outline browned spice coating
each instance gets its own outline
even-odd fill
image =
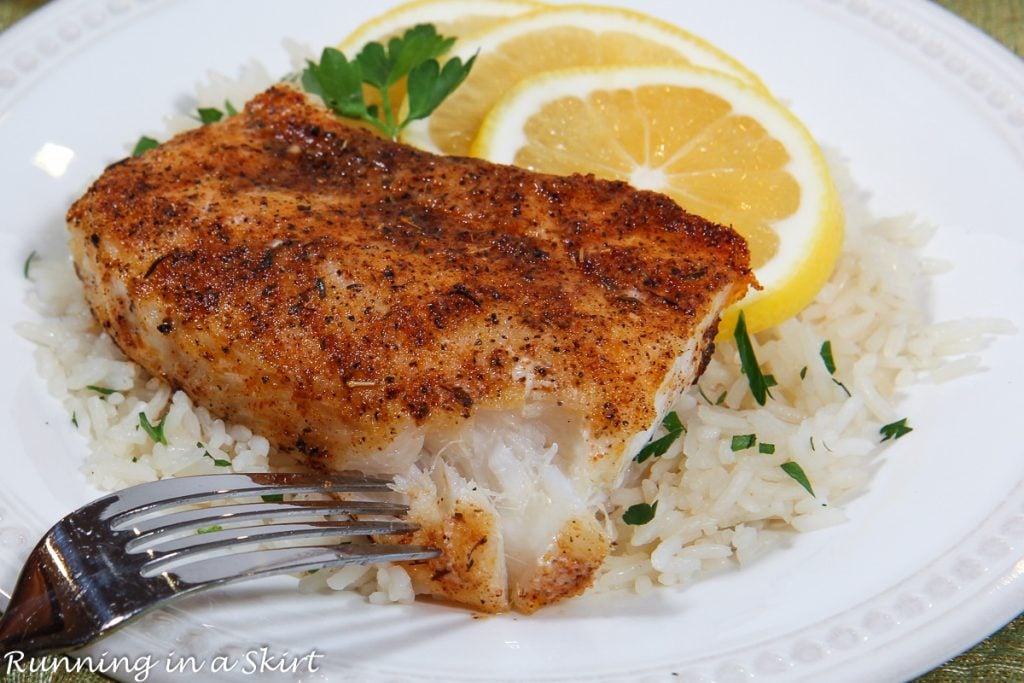
[[[252,100],[240,115],[180,135],[157,149],[112,165],[68,212],[74,256],[95,315],[126,354],[218,414],[248,424],[282,447],[343,464],[345,453],[378,448],[411,423],[456,421],[480,406],[499,407],[522,400],[525,380],[511,376],[519,364],[559,400],[580,409],[598,438],[637,431],[652,423],[651,398],[696,321],[707,316],[712,294],[731,287],[734,301],[752,281],[745,242],[734,232],[687,213],[664,196],[587,176],[555,177],[473,159],[437,157],[348,127],[292,89],[277,86]]]

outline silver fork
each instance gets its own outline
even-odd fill
[[[172,599],[232,581],[284,573],[302,572],[354,563],[421,560],[438,556],[439,550],[414,546],[342,541],[347,537],[403,533],[417,530],[417,525],[395,519],[408,509],[400,504],[367,500],[339,500],[331,493],[383,493],[389,491],[388,481],[359,475],[322,476],[301,474],[218,474],[167,479],[135,486],[101,498],[67,515],[46,533],[28,557],[0,623],[0,655],[15,650],[29,655],[62,652],[83,646]],[[292,494],[317,494],[314,499],[282,500]],[[200,503],[219,503],[209,507],[194,507]]]

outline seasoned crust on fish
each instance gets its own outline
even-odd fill
[[[95,317],[127,355],[219,416],[243,423],[317,467],[404,474],[413,466],[424,472],[423,452],[437,455],[483,413],[547,418],[546,435],[559,453],[551,456],[581,502],[554,525],[550,544],[539,548],[536,568],[483,589],[463,575],[434,581],[433,592],[472,604],[475,592],[503,589],[484,609],[531,608],[583,590],[609,541],[592,528],[585,572],[573,564],[572,525],[593,528],[594,512],[675,396],[693,381],[707,360],[720,311],[753,284],[745,242],[735,232],[687,213],[665,196],[588,176],[555,177],[472,159],[435,156],[345,125],[295,90],[281,85],[254,98],[239,115],[181,134],[158,148],[110,166],[68,213],[72,252]],[[550,575],[550,566],[573,567],[574,579]],[[446,486],[431,465],[437,497]],[[469,457],[487,461],[487,451]]]

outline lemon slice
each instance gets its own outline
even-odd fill
[[[541,8],[543,3],[530,0],[413,0],[401,4],[359,26],[338,45],[338,49],[348,55],[354,55],[368,42],[383,42],[418,24],[433,24],[441,36],[462,37],[490,26],[503,19]]]
[[[651,66],[590,68],[550,72],[523,81],[505,95],[488,114],[470,151],[474,156],[559,175],[580,172],[630,182],[636,187],[665,193],[690,212],[738,230],[749,242],[752,266],[763,289],[750,293],[722,316],[721,337],[731,335],[739,308],[744,310],[750,331],[765,329],[799,312],[818,292],[831,273],[841,247],[845,216],[821,151],[802,123],[763,90],[718,72],[690,67]]]
[[[759,79],[736,60],[707,42],[673,25],[637,12],[602,6],[567,5],[548,7],[505,20],[456,42],[450,54],[466,59],[477,53],[477,59],[470,76],[429,118],[409,124],[402,136],[403,141],[437,153],[463,155],[467,153],[483,118],[498,99],[513,85],[524,78],[550,70],[580,66],[664,63],[689,64],[722,71],[761,88]]]

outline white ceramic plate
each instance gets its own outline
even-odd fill
[[[963,380],[908,396],[905,411],[916,431],[890,449],[868,492],[849,507],[850,523],[806,536],[751,567],[706,581],[685,591],[661,590],[646,598],[581,600],[531,616],[476,618],[465,611],[429,605],[371,607],[355,596],[298,596],[290,579],[255,582],[193,598],[109,639],[93,651],[153,658],[148,680],[176,680],[165,668],[182,655],[195,655],[208,681],[216,655],[238,664],[232,676],[241,681],[262,646],[271,657],[318,654],[316,674],[267,674],[274,680],[512,680],[901,680],[927,670],[986,636],[1024,609],[1024,452],[1018,427],[1024,376],[1019,338],[999,339],[985,354],[986,370]],[[230,0],[59,0],[0,36],[0,277],[5,295],[0,304],[0,429],[5,450],[0,488],[0,586],[9,589],[32,542],[58,517],[96,495],[77,471],[84,449],[34,371],[30,346],[8,330],[23,317],[21,263],[31,250],[60,238],[65,208],[107,164],[124,155],[139,134],[160,130],[165,114],[189,108],[188,93],[213,70],[235,77],[241,65],[256,58],[276,74],[289,69],[286,37],[316,48],[334,42],[389,2]],[[1024,65],[976,30],[922,0],[718,0],[714,2],[622,1],[701,33],[751,66],[827,146],[840,149],[878,214],[913,212],[941,227],[928,253],[955,260],[954,271],[936,280],[934,317],[1005,316],[1024,330],[1024,248],[1019,207],[1024,188]]]

